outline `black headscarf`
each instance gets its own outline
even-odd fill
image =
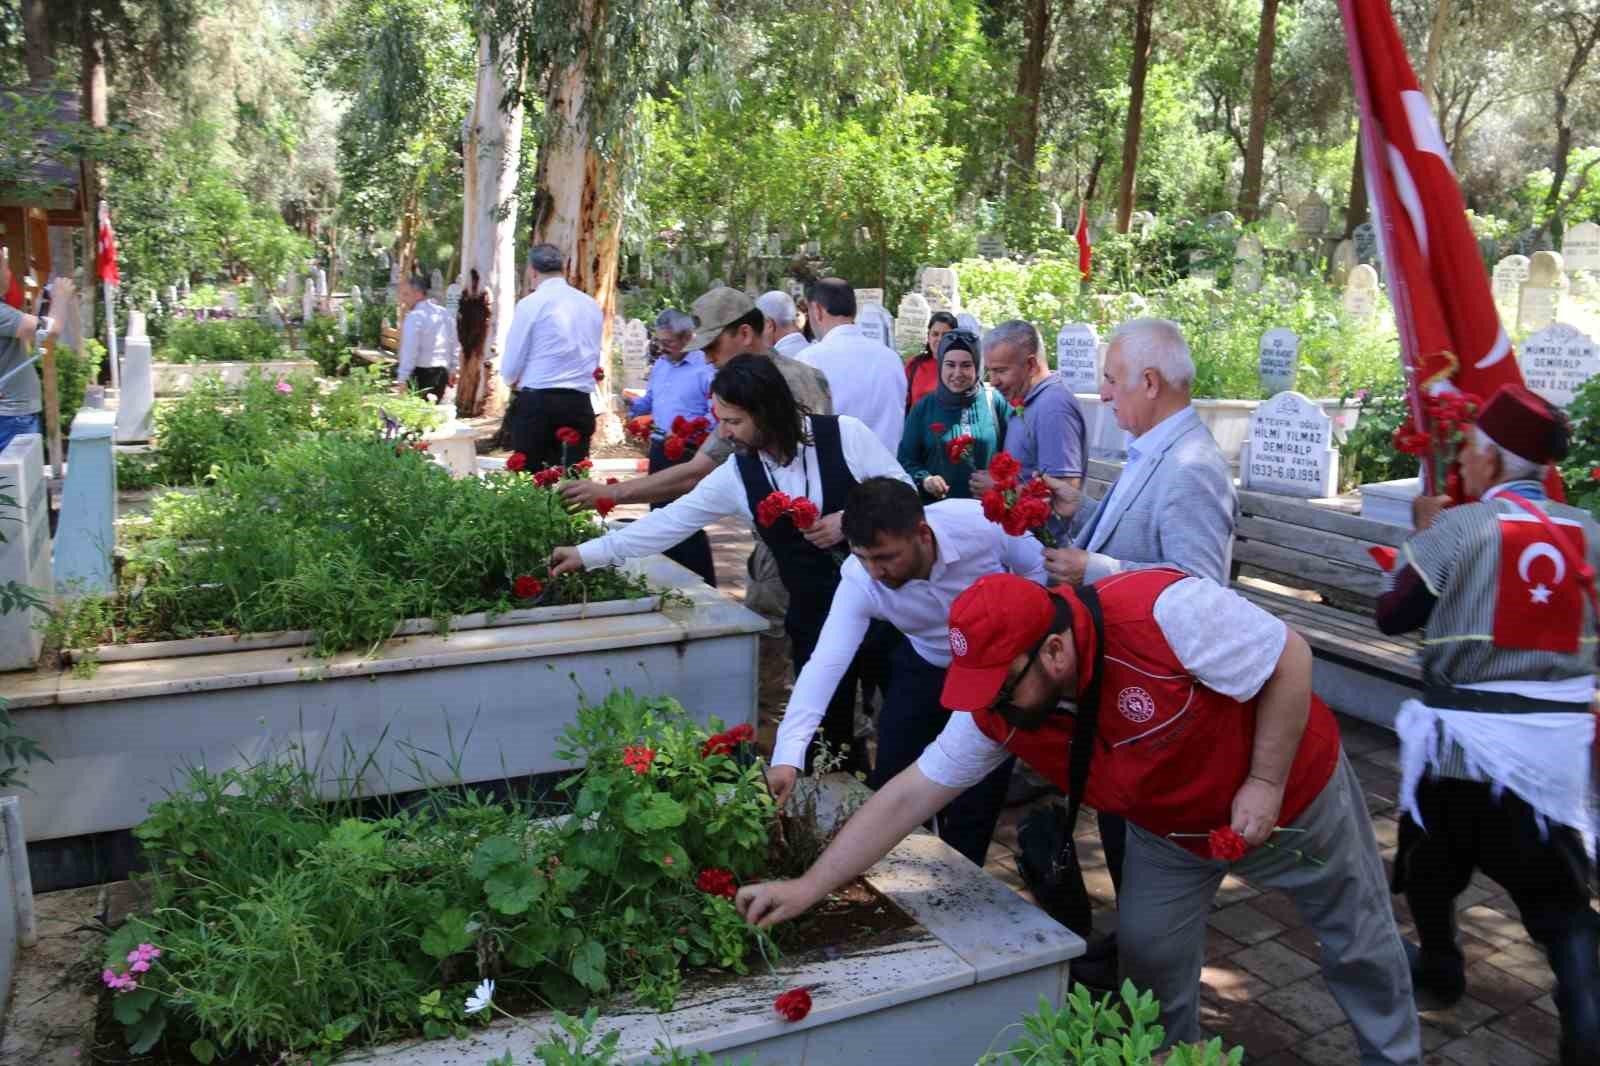
[[[938,377],[936,404],[944,408],[958,410],[971,406],[983,392],[983,371],[980,342],[976,335],[969,331],[958,329],[947,332],[941,339],[938,352],[935,357]],[[953,392],[943,383],[942,372],[943,356],[952,349],[969,352],[973,355],[975,370],[974,384],[970,389],[959,393]]]

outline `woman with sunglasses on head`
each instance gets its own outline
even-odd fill
[[[984,469],[992,456],[1003,448],[1008,411],[1004,396],[983,382],[981,345],[976,334],[960,329],[943,332],[938,347],[939,380],[935,390],[916,403],[908,415],[898,451],[898,459],[926,501],[975,498],[968,481],[974,471]],[[963,448],[959,443],[971,437],[971,444]]]
[[[941,311],[931,314],[924,348],[906,364],[905,370],[908,382],[907,411],[911,410],[922,398],[932,393],[939,383],[939,361],[937,355],[942,337],[958,326],[956,317],[948,312]]]

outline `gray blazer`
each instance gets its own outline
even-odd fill
[[[1141,461],[1131,476],[1137,480],[1121,493],[1115,510],[1102,514],[1111,492],[1075,522],[1074,545],[1090,552],[1084,581],[1092,582],[1122,571],[1168,566],[1226,585],[1229,580],[1232,540],[1237,510],[1237,498],[1229,466],[1207,428],[1192,408],[1177,416],[1190,422],[1173,436],[1162,451]]]

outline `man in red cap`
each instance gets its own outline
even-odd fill
[[[1158,995],[1168,1043],[1199,1039],[1198,990],[1210,904],[1225,874],[1289,894],[1321,942],[1324,979],[1352,1022],[1364,1065],[1418,1063],[1422,1050],[1407,961],[1387,896],[1384,872],[1359,783],[1342,753],[1336,722],[1311,691],[1311,655],[1306,643],[1279,620],[1210,580],[1162,568],[1121,573],[1081,588],[1042,588],[1012,574],[983,577],[956,599],[950,617],[951,662],[943,691],[943,705],[958,712],[916,763],[893,779],[858,812],[813,867],[797,880],[746,886],[736,898],[742,915],[761,926],[793,918],[882,857],[900,839],[1014,752],[1068,793],[1071,822],[1081,801],[1125,817],[1130,825],[1118,924],[1121,975]]]
[[[1395,725],[1401,741],[1403,821],[1393,887],[1406,894],[1421,943],[1412,960],[1415,985],[1450,1003],[1465,992],[1465,961],[1455,939],[1455,900],[1478,868],[1508,890],[1530,935],[1544,948],[1558,980],[1554,995],[1562,1020],[1562,1064],[1600,1064],[1600,918],[1590,904],[1592,866],[1581,836],[1598,830],[1592,701],[1597,630],[1593,586],[1600,532],[1588,512],[1550,502],[1542,491],[1542,470],[1567,454],[1567,428],[1562,413],[1522,386],[1506,385],[1488,399],[1459,457],[1463,489],[1475,502],[1444,509],[1448,497],[1421,497],[1413,505],[1414,534],[1402,547],[1391,587],[1378,601],[1377,624],[1387,634],[1423,628],[1424,694],[1403,704]]]

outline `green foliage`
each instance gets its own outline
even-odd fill
[[[1160,1005],[1149,991],[1140,994],[1130,980],[1122,982],[1119,1004],[1108,994],[1096,1000],[1084,985],[1077,985],[1059,1011],[1041,997],[1038,1012],[1023,1017],[1024,1033],[1005,1054],[989,1053],[979,1060],[978,1066],[1151,1066],[1165,1035],[1159,1020]],[[1165,1059],[1166,1066],[1238,1066],[1243,1060],[1243,1048],[1224,1051],[1219,1037],[1206,1044],[1176,1046]]]
[[[1420,473],[1420,463],[1416,456],[1400,451],[1394,447],[1393,436],[1397,428],[1409,418],[1409,408],[1403,391],[1397,387],[1362,398],[1360,419],[1341,446],[1342,486],[1346,491],[1358,485],[1415,477]]]
[[[92,677],[97,668],[96,649],[112,630],[112,612],[110,604],[104,597],[92,593],[60,597],[49,611],[45,620],[36,627],[43,635],[43,652],[47,654],[72,653],[72,676],[80,678]]]
[[[85,352],[82,356],[70,346],[57,344],[54,352],[60,422],[64,435],[68,430],[85,397],[87,386],[95,380],[106,357],[106,348],[96,340],[85,339]]]
[[[358,436],[326,434],[281,439],[257,466],[241,460],[221,463],[208,487],[195,495],[169,494],[156,500],[149,524],[133,542],[116,603],[118,636],[129,641],[215,634],[311,629],[320,652],[377,645],[408,619],[448,620],[453,615],[527,606],[511,597],[516,577],[545,575],[550,550],[596,535],[593,512],[568,514],[555,490],[538,487],[526,473],[457,479],[408,445]],[[607,569],[563,576],[546,588],[541,603],[552,604],[645,596],[643,580]]]
[[[579,1019],[558,1011],[553,1015],[557,1030],[548,1035],[533,1051],[539,1066],[618,1066],[620,1055],[618,1048],[622,1031],[616,1028],[596,1039],[594,1034],[599,1020],[598,1010],[591,1008]],[[717,1066],[715,1061],[709,1053],[686,1053],[658,1041],[651,1052],[657,1066]],[[504,1056],[489,1060],[485,1066],[517,1066],[508,1051]],[[741,1059],[738,1066],[753,1066],[753,1059]],[[723,1059],[723,1066],[733,1066],[732,1060]]]
[[[253,319],[175,321],[169,324],[166,342],[155,355],[156,361],[175,363],[220,362],[260,362],[284,360],[290,356],[281,335],[265,323]]]
[[[1571,427],[1571,441],[1568,457],[1559,464],[1568,501],[1575,506],[1586,508],[1600,516],[1600,433],[1600,378],[1592,377],[1584,383],[1567,412]]]
[[[310,1053],[317,1062],[347,1046],[413,1033],[434,1037],[462,1035],[489,1015],[466,1016],[465,999],[479,979],[494,979],[501,1003],[579,1005],[625,989],[654,1007],[670,1008],[685,965],[745,971],[745,955],[761,935],[740,920],[730,901],[696,889],[695,871],[718,866],[749,877],[761,871],[771,804],[759,767],[724,754],[701,757],[706,735],[674,701],[613,693],[601,705],[583,708],[563,739],[566,754],[587,766],[564,783],[580,800],[572,818],[543,821],[533,804],[491,800],[468,790],[440,788],[377,811],[348,797],[324,804],[317,771],[290,758],[214,773],[199,768],[134,831],[150,864],[151,905],[106,942],[105,965],[120,975],[141,942],[162,951],[135,991],[118,993],[112,1003],[132,1043],[163,1031],[168,1042],[207,1042],[216,1055]],[[590,1043],[594,1014],[565,1023],[567,1058],[540,1051],[541,1063],[599,1063],[616,1038]],[[643,775],[622,764],[625,744],[656,752]],[[638,821],[637,812],[670,808],[679,815]]]
[[[346,372],[349,368],[351,356],[349,343],[339,329],[337,318],[316,313],[303,330],[306,346],[306,356],[316,362],[321,374],[328,377],[335,377]]]

